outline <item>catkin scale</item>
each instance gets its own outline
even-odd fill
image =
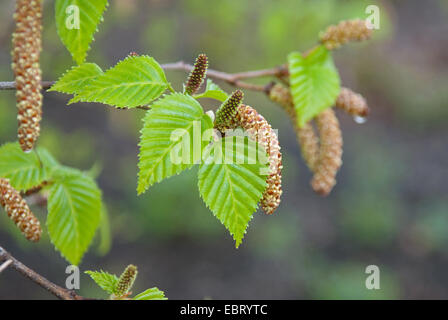
[[[319,133],[320,141],[320,145],[319,160],[315,168],[315,172],[311,182],[311,185],[314,191],[319,194],[325,196],[329,194],[336,183],[336,175],[342,163],[342,149],[343,145],[342,134],[340,129],[339,122],[332,108],[322,111],[316,118],[316,122]]]
[[[343,87],[335,103],[335,106],[343,110],[349,114],[355,116],[366,117],[369,113],[369,108],[366,101],[362,95],[358,94],[347,88]]]
[[[269,161],[269,174],[266,181],[267,185],[261,200],[261,207],[266,214],[273,214],[280,204],[282,192],[281,182],[282,178],[281,172],[283,167],[282,164],[282,156],[277,135],[264,117],[259,114],[256,110],[249,106],[243,105],[239,105],[236,119],[237,123],[247,132],[250,138],[258,142],[267,152]]]
[[[16,94],[18,113],[18,137],[19,143],[23,151],[28,152],[32,150],[40,134],[40,123],[42,116],[41,71],[39,62],[39,58],[41,49],[41,38],[42,0],[16,0],[16,10],[14,16],[16,27],[12,37],[12,42],[13,46],[12,53],[12,68],[14,72],[16,84]]]
[[[329,50],[336,49],[345,44],[352,41],[362,41],[370,39],[372,34],[373,30],[368,27],[368,22],[364,20],[358,19],[353,20],[349,20],[343,21],[336,25],[329,26],[326,31],[321,33],[320,38],[321,43]]]
[[[29,240],[35,242],[39,241],[42,232],[39,220],[34,215],[29,208],[27,204],[18,191],[11,186],[8,179],[0,178],[0,204],[5,210],[7,214],[25,236]]]

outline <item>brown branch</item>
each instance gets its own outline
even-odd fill
[[[8,267],[12,268],[30,280],[34,282],[48,291],[60,299],[65,300],[85,300],[86,298],[78,295],[73,291],[66,289],[55,284],[45,278],[31,269],[26,266],[15,258],[9,253],[0,246],[0,261],[5,261],[6,265],[4,263],[2,266],[2,271]]]
[[[228,73],[211,69],[208,69],[207,76],[214,79],[223,81],[233,86],[248,90],[266,92],[266,86],[254,84],[242,81],[244,79],[267,77],[276,77],[281,78],[288,74],[287,66],[283,65],[274,68],[268,69],[244,72],[236,73]],[[179,62],[164,64],[161,65],[164,70],[181,70],[189,72],[193,69],[193,65],[180,61]],[[15,90],[16,86],[14,81],[7,82],[0,82],[0,90]],[[42,81],[42,89],[49,89],[54,83],[54,81]]]

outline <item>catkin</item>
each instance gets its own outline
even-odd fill
[[[249,106],[244,105],[240,105],[236,116],[237,124],[247,132],[250,138],[258,142],[266,151],[268,155],[270,172],[267,178],[267,187],[264,192],[261,201],[261,207],[266,214],[273,214],[279,205],[280,203],[282,192],[281,181],[282,177],[281,172],[283,167],[282,164],[282,156],[277,135],[264,117],[259,114],[256,110]]]
[[[335,103],[336,107],[341,108],[349,114],[355,116],[366,117],[369,112],[369,108],[366,101],[363,96],[354,92],[350,89],[346,88],[341,88],[341,91]]]
[[[199,88],[203,82],[205,78],[208,66],[208,59],[206,55],[204,54],[200,54],[197,58],[194,67],[189,76],[186,84],[185,85],[185,93],[191,95],[193,95]]]
[[[216,112],[216,116],[214,122],[214,127],[222,133],[224,134],[227,129],[235,126],[235,121],[238,109],[243,100],[244,96],[243,92],[237,89],[222,105]]]
[[[35,242],[39,241],[42,232],[39,220],[34,215],[29,208],[27,204],[18,191],[11,186],[8,179],[0,178],[0,204],[5,210],[7,214],[25,236],[29,240]]]
[[[12,43],[13,41],[12,57],[13,61],[12,68],[14,72],[16,84],[16,93],[18,112],[18,140],[23,151],[28,152],[32,150],[40,133],[40,123],[42,116],[41,72],[40,68],[39,59],[41,48],[41,38],[42,0],[17,0],[14,18],[16,22],[16,28],[13,34]]]
[[[125,295],[129,292],[133,285],[138,273],[137,268],[135,265],[128,265],[124,271],[120,276],[116,289],[114,293],[116,297],[121,297]]]
[[[296,113],[294,107],[292,96],[289,89],[280,84],[276,84],[270,89],[269,96],[271,100],[277,103],[285,110],[292,120],[301,151],[302,156],[309,169],[314,172],[319,156],[319,140],[313,127],[309,121],[300,128],[297,123],[296,118]]]
[[[316,117],[316,122],[320,137],[320,145],[319,160],[315,169],[315,173],[311,182],[311,185],[314,191],[319,194],[324,196],[329,194],[336,183],[336,175],[342,163],[342,146],[343,144],[342,135],[337,117],[332,109],[326,109]]]
[[[366,20],[357,19],[351,20],[343,21],[336,25],[333,25],[327,28],[327,30],[320,35],[320,40],[327,49],[330,50],[336,49],[345,44],[352,41],[362,41],[370,39],[373,31],[372,29],[368,28],[368,23]]]

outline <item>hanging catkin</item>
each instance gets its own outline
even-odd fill
[[[266,214],[272,214],[276,210],[280,203],[282,192],[281,180],[282,178],[281,172],[283,167],[282,164],[282,156],[277,135],[267,121],[256,110],[249,106],[243,105],[239,105],[236,119],[239,126],[243,128],[248,134],[250,138],[258,142],[266,151],[268,155],[270,172],[267,180],[267,187],[264,192],[261,201],[261,207]]]
[[[327,28],[325,32],[321,33],[320,39],[324,46],[329,50],[336,49],[345,44],[352,41],[362,41],[367,40],[371,37],[373,30],[368,27],[368,22],[360,19],[351,20],[343,21],[336,25],[333,25]]]
[[[298,141],[301,148],[301,153],[305,162],[311,171],[314,172],[319,156],[319,140],[313,127],[309,121],[300,128],[297,123],[292,96],[289,89],[280,84],[276,84],[270,89],[269,96],[271,100],[279,104],[288,114],[292,120]]]
[[[369,112],[369,108],[366,101],[363,96],[354,92],[350,89],[343,87],[335,103],[336,107],[341,108],[349,114],[355,116],[366,117]]]
[[[41,74],[39,59],[41,48],[41,36],[42,0],[17,0],[14,18],[16,22],[16,28],[13,34],[13,41],[12,57],[13,59],[12,68],[14,72],[16,84],[16,93],[18,112],[18,140],[23,151],[28,152],[32,150],[40,133],[40,123],[42,115]]]
[[[332,108],[322,111],[316,118],[316,122],[320,138],[320,145],[319,160],[315,169],[315,173],[311,182],[311,185],[314,191],[319,194],[324,196],[329,194],[336,183],[336,175],[342,163],[342,147],[343,143],[341,131],[339,126],[339,122]]]
[[[11,186],[8,179],[0,178],[0,204],[5,210],[7,214],[25,236],[29,240],[35,242],[39,241],[42,232],[39,220],[34,215],[29,208],[27,204],[18,191]]]

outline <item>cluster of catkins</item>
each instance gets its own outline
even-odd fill
[[[245,130],[249,137],[253,140],[258,142],[260,146],[264,148],[268,156],[269,164],[269,174],[266,181],[267,185],[261,200],[261,206],[264,212],[272,215],[279,205],[282,192],[281,183],[282,157],[277,135],[264,117],[251,107],[242,104],[243,98],[243,91],[237,90],[226,100],[216,113],[214,121],[214,128],[218,130],[225,136],[226,130],[233,129],[240,127]],[[197,59],[185,85],[184,93],[192,95],[197,91],[205,79],[208,65],[207,55],[201,54]]]
[[[279,205],[282,192],[281,182],[282,178],[281,172],[283,167],[282,164],[282,156],[277,135],[265,118],[261,115],[252,107],[242,104],[243,93],[237,89],[219,109],[217,112],[214,127],[224,134],[226,130],[233,129],[241,126],[252,140],[257,141],[259,145],[265,149],[268,156],[269,164],[269,173],[266,181],[267,185],[261,200],[261,207],[266,214],[273,214]]]
[[[25,236],[29,240],[35,242],[39,241],[42,232],[39,220],[34,215],[29,208],[27,204],[18,191],[11,186],[8,179],[0,178],[0,204],[5,210],[7,214]]]
[[[16,83],[16,93],[18,112],[18,140],[23,151],[28,152],[32,150],[40,133],[40,123],[42,115],[41,72],[39,63],[39,59],[41,48],[41,36],[42,0],[17,0],[16,9],[14,16],[16,23],[16,28],[13,34],[12,43],[13,41],[12,57],[13,61],[12,68],[14,72]]]
[[[302,155],[307,165],[314,174],[311,183],[312,188],[319,194],[324,195],[328,195],[336,183],[336,175],[342,163],[342,151],[343,141],[338,119],[332,109],[327,109],[320,113],[315,119],[316,125],[316,130],[311,122],[307,122],[301,127],[298,126],[292,97],[289,88],[279,84],[275,84],[270,90],[269,95],[270,99],[283,107],[290,116],[294,125],[298,141],[301,147]],[[361,95],[357,94],[346,88],[342,88],[340,93],[334,105],[352,115],[361,116],[366,116],[369,110],[366,101]]]
[[[268,93],[271,100],[279,104],[288,114],[291,118],[294,125],[298,141],[300,145],[303,157],[307,165],[314,175],[311,181],[311,186],[316,193],[323,195],[328,195],[331,191],[336,183],[336,176],[339,169],[342,164],[342,152],[343,142],[339,122],[333,109],[326,109],[315,117],[315,127],[311,121],[299,127],[292,97],[290,89],[280,84],[276,84],[271,87]],[[351,41],[360,41],[369,39],[373,31],[365,20],[356,20],[342,21],[338,25],[330,26],[320,37],[321,42],[329,51],[338,48],[342,45]],[[335,102],[335,106],[346,111],[349,114],[353,116],[365,117],[370,113],[365,99],[360,95],[347,88],[341,88],[340,93]]]

